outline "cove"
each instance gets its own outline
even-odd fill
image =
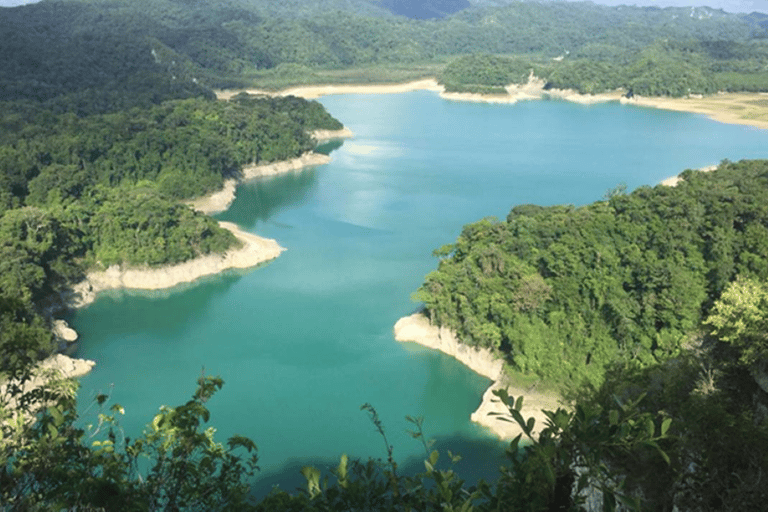
[[[71,324],[82,336],[77,356],[98,361],[94,372],[81,379],[80,409],[86,423],[97,421],[89,398],[104,391],[127,410],[121,425],[134,438],[162,404],[176,405],[189,399],[200,371],[224,377],[225,387],[209,404],[220,441],[235,433],[249,436],[258,444],[261,469],[256,492],[266,492],[274,483],[291,489],[303,481],[297,470],[307,464],[335,467],[342,452],[354,457],[386,458],[385,446],[359,405],[370,402],[378,411],[399,464],[421,470],[422,446],[408,436],[405,415],[425,416],[425,434],[437,440],[436,448],[460,453],[465,459],[456,467],[462,476],[494,478],[504,446],[468,420],[489,382],[444,355],[393,340],[393,323],[419,307],[408,298],[437,263],[431,251],[455,240],[463,225],[489,215],[503,218],[515,204],[590,203],[621,182],[630,189],[656,183],[683,170],[715,164],[723,159],[764,158],[768,132],[712,122],[701,116],[610,104],[585,106],[558,101],[535,101],[506,105],[447,102],[427,91],[393,95],[343,95],[321,98],[323,105],[357,135],[332,151],[329,165],[241,185],[232,207],[217,217],[278,241],[287,250],[273,263],[245,272],[231,272],[158,293],[107,292],[71,317]]]

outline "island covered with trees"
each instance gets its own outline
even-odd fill
[[[314,148],[311,131],[342,127],[319,104],[292,97],[240,95],[218,102],[211,88],[276,87],[307,82],[402,79],[436,75],[448,90],[496,93],[535,74],[550,87],[596,93],[620,88],[632,94],[679,96],[720,91],[768,91],[768,48],[765,44],[766,15],[734,15],[711,9],[614,8],[588,4],[505,2],[454,2],[424,10],[402,11],[402,3],[369,1],[303,2],[176,0],[65,0],[3,10],[0,19],[0,283],[0,507],[10,510],[81,508],[155,510],[570,510],[596,499],[611,509],[751,510],[767,502],[763,471],[768,465],[768,210],[768,161],[724,162],[712,173],[685,172],[679,186],[609,191],[604,200],[582,207],[517,205],[505,220],[485,219],[466,226],[457,241],[434,251],[440,262],[415,295],[435,324],[454,330],[464,343],[488,348],[503,356],[511,372],[567,388],[573,407],[552,411],[539,435],[520,413],[521,399],[498,394],[524,435],[511,442],[508,459],[495,482],[466,483],[451,467],[457,456],[431,451],[419,418],[411,418],[415,438],[425,444],[425,473],[400,475],[376,410],[364,405],[385,444],[385,461],[342,460],[331,475],[306,467],[307,489],[294,493],[278,490],[258,501],[248,494],[258,463],[255,442],[237,435],[224,444],[215,440],[207,404],[224,381],[203,375],[190,401],[177,407],[164,407],[138,439],[123,439],[119,426],[120,406],[102,412],[95,430],[87,431],[78,423],[73,382],[55,380],[36,386],[35,362],[56,350],[51,313],[57,294],[91,270],[113,264],[161,266],[227,250],[238,243],[232,234],[181,202],[216,190],[246,164],[289,159]]]

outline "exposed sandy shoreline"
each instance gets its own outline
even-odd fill
[[[621,98],[620,103],[625,104],[676,111],[702,114],[717,122],[746,125],[768,130],[768,95],[764,93],[719,93],[714,95],[702,97],[678,98],[652,98],[636,96],[632,98]]]
[[[202,256],[180,264],[156,268],[124,268],[119,265],[113,265],[103,271],[90,272],[86,279],[76,284],[64,298],[68,307],[79,308],[92,303],[99,291],[122,288],[129,289],[154,290],[168,288],[184,283],[191,282],[205,276],[216,274],[229,269],[241,269],[253,267],[277,257],[284,249],[274,240],[265,238],[240,230],[236,225],[226,222],[219,222],[220,226],[232,232],[244,245],[238,249],[232,249],[223,254],[213,254]]]
[[[187,203],[191,208],[206,214],[212,214],[225,211],[235,199],[236,187],[239,182],[303,169],[309,167],[327,164],[331,159],[328,155],[312,152],[307,152],[299,157],[289,160],[263,164],[245,166],[241,172],[241,176],[238,180],[234,179],[226,180],[222,189],[209,195],[192,200]],[[347,130],[337,132],[327,131],[326,134],[341,133],[352,133]],[[326,140],[340,137],[330,137]]]
[[[507,94],[495,94],[491,95],[468,93],[456,93],[448,92],[433,78],[397,84],[324,85],[295,87],[276,92],[254,89],[216,91],[218,98],[227,99],[241,92],[279,96],[293,95],[309,99],[315,99],[323,96],[337,94],[392,94],[423,90],[435,92],[446,100],[512,104],[518,101],[554,98],[581,104],[590,104],[615,101],[624,104],[693,113],[705,115],[716,121],[731,124],[741,124],[768,129],[768,93],[724,93],[698,98],[682,98],[642,97],[636,96],[630,99],[624,98],[621,90],[593,95],[589,94],[582,94],[572,90],[544,89],[544,81],[532,75],[527,84],[513,84],[506,87]]]
[[[246,89],[215,91],[218,98],[227,100],[240,93],[259,94],[273,96],[287,96],[291,95],[307,99],[316,99],[324,96],[338,94],[392,94],[410,92],[420,90],[429,90],[435,92],[443,92],[443,87],[439,85],[435,79],[431,78],[398,84],[360,84],[318,85],[294,87],[275,92],[252,88]]]
[[[503,362],[487,349],[476,349],[460,343],[450,330],[432,325],[423,314],[418,313],[400,319],[394,326],[395,340],[402,342],[412,342],[441,351],[455,358],[477,373],[494,381],[484,394],[480,406],[471,416],[471,420],[490,429],[493,433],[503,439],[512,439],[522,432],[517,423],[501,421],[496,416],[488,416],[491,412],[504,414],[509,418],[507,409],[493,393],[494,390],[506,388],[509,395],[516,397],[524,395],[524,404],[521,412],[524,418],[534,417],[536,421],[534,432],[539,432],[545,423],[546,417],[541,410],[555,410],[560,406],[558,395],[519,388],[504,382]]]
[[[661,185],[675,187],[683,178],[679,175],[678,175],[667,178],[660,182]],[[714,165],[705,167],[696,170],[700,172],[710,172],[716,170],[718,167],[718,165]]]

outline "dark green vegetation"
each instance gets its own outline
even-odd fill
[[[200,255],[222,252],[240,242],[212,219],[195,212],[178,201],[219,189],[224,179],[237,177],[243,165],[293,158],[313,148],[312,130],[342,128],[318,103],[295,98],[260,98],[241,95],[228,102],[216,101],[214,94],[189,74],[193,68],[175,62],[172,52],[140,30],[134,33],[129,17],[112,17],[85,2],[47,3],[16,9],[2,9],[0,20],[0,160],[0,371],[6,371],[16,359],[30,355],[45,357],[55,349],[49,327],[52,297],[85,274],[86,269],[119,264],[155,266],[182,262]],[[114,30],[93,30],[108,19],[115,23]],[[146,2],[147,13],[152,15],[151,2]]]
[[[531,67],[554,87],[572,87],[586,93],[625,87],[636,94],[675,95],[723,90],[766,90],[766,21],[759,15],[735,15],[712,9],[609,7],[585,3],[543,2],[501,2],[495,7],[456,1],[405,2],[366,0],[297,2],[182,0],[76,0],[42,3],[11,10],[0,20],[0,84],[10,97],[50,97],[61,92],[110,87],[108,102],[122,102],[121,90],[144,90],[144,101],[152,101],[149,75],[161,77],[177,97],[200,90],[200,84],[216,87],[262,84],[274,86],[334,80],[342,69],[358,69],[357,80],[395,80],[415,77],[397,68],[412,68],[414,73],[435,74],[430,64],[474,54],[506,55],[524,59],[526,78]],[[447,70],[443,79],[450,89],[481,91],[496,84],[497,73],[474,75],[462,66]],[[422,20],[392,15],[405,5],[413,18],[453,12],[441,18]],[[41,67],[56,47],[72,57]],[[24,87],[18,78],[33,75],[39,84],[33,88]],[[505,72],[518,76],[517,64]]]
[[[678,187],[643,187],[628,195],[615,191],[604,201],[577,208],[570,206],[541,207],[530,205],[515,206],[504,222],[488,219],[466,226],[457,242],[435,251],[441,259],[438,269],[429,275],[415,297],[424,302],[433,322],[454,329],[465,343],[501,351],[512,367],[526,373],[534,373],[548,381],[601,383],[606,369],[618,361],[630,368],[644,368],[679,355],[693,329],[697,328],[730,281],[738,275],[768,280],[768,208],[768,161],[723,163],[715,173],[686,172]]]
[[[549,60],[479,54],[462,57],[448,64],[441,75],[441,81],[449,91],[484,92],[505,92],[501,87],[511,83],[526,83],[531,72],[546,83],[545,88],[572,89],[584,94],[593,94],[623,89],[630,95],[682,97],[691,94],[710,94],[718,91],[737,92],[756,92],[768,90],[768,45],[763,38],[747,41],[702,41],[690,40],[683,42],[659,41],[636,52],[625,51],[619,48],[601,48],[594,54],[588,52],[580,56],[569,56],[560,60]]]
[[[316,468],[304,468],[308,488],[293,494],[277,490],[257,504],[248,498],[249,482],[256,469],[255,444],[235,436],[225,446],[215,441],[206,404],[223,382],[203,376],[191,401],[176,408],[163,408],[139,439],[124,439],[118,423],[119,405],[96,417],[93,428],[79,428],[72,383],[54,383],[32,390],[22,388],[36,360],[54,350],[47,311],[53,296],[92,265],[173,263],[229,247],[235,240],[211,220],[179,204],[179,200],[214,189],[246,163],[292,157],[311,147],[308,130],[340,127],[319,105],[291,98],[275,100],[242,96],[229,103],[215,102],[209,86],[316,81],[354,67],[373,80],[397,69],[397,78],[461,55],[441,76],[449,89],[499,92],[506,83],[524,81],[532,70],[552,87],[573,87],[584,93],[624,87],[636,93],[677,95],[721,89],[766,90],[765,16],[734,16],[708,9],[607,8],[589,4],[515,3],[499,7],[472,7],[441,19],[419,22],[390,14],[397,2],[352,1],[306,2],[171,0],[72,0],[0,10],[0,288],[0,364],[5,386],[0,393],[0,510],[121,509],[158,510],[578,510],[588,495],[605,505],[664,510],[758,510],[767,500],[763,471],[768,465],[767,331],[768,284],[768,162],[725,163],[715,174],[689,173],[678,188],[642,188],[628,195],[613,190],[604,201],[581,208],[517,206],[504,222],[485,220],[467,227],[457,242],[436,252],[444,260],[418,293],[434,321],[455,329],[466,342],[500,350],[512,368],[555,383],[577,383],[572,411],[553,411],[543,432],[524,447],[516,439],[496,482],[468,485],[428,446],[420,419],[409,418],[425,448],[425,473],[400,475],[375,409],[364,406],[384,440],[387,460],[362,462],[346,459],[327,478]],[[530,422],[519,416],[519,402],[502,395],[513,419],[530,438]],[[33,423],[14,416],[15,409],[37,418]]]

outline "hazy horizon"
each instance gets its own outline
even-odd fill
[[[744,13],[759,12],[768,13],[768,0],[714,0],[706,2],[702,1],[691,2],[687,0],[641,0],[637,1],[613,0],[598,0],[593,3],[613,6],[620,5],[654,6],[663,7],[683,7],[694,6],[701,7],[705,6],[717,9],[722,9],[727,12],[738,13]],[[40,0],[0,0],[0,7],[10,7],[34,3]]]

